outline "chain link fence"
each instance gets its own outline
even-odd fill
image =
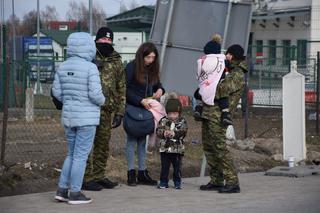
[[[319,103],[317,99],[319,96],[319,71],[318,64],[319,60],[316,56],[308,57],[297,54],[297,48],[294,46],[275,46],[270,45],[266,46],[249,46],[248,62],[250,69],[248,80],[248,104],[255,107],[274,108],[282,108],[282,77],[290,72],[290,60],[297,60],[297,71],[301,74],[305,76],[305,90],[306,116],[307,132],[319,134]]]
[[[7,60],[7,64],[1,64],[0,108],[1,106],[0,117],[1,123],[0,127],[1,141],[1,157],[6,165],[20,165],[26,169],[36,168],[40,169],[51,168],[59,169],[66,154],[66,141],[60,121],[61,112],[55,109],[50,97],[50,89],[52,85],[52,77],[38,82],[32,77],[30,72],[32,64],[27,61],[13,61]],[[282,137],[282,113],[281,109],[282,99],[282,77],[289,72],[289,64],[283,64],[283,59],[279,58],[274,59],[271,63],[269,58],[249,58],[250,71],[248,75],[248,93],[241,102],[249,104],[248,113],[244,113],[246,108],[244,104],[234,117],[237,138],[242,139],[246,137]],[[306,126],[307,134],[316,135],[316,114],[317,82],[318,77],[317,62],[316,58],[308,58],[306,64],[298,64],[298,71],[306,77]],[[198,156],[195,160],[199,161],[199,170],[202,155],[201,140],[201,124],[193,120],[191,107],[185,107],[185,115],[189,124],[189,132],[186,140],[190,150],[196,150]],[[110,155],[116,159],[124,159],[125,145],[125,131],[120,127],[112,131],[112,136],[110,142]],[[54,60],[55,71],[63,60]],[[47,183],[35,178],[32,182],[43,183],[44,188]],[[187,98],[184,105],[191,106],[191,98]],[[150,160],[157,159],[158,155],[153,155]],[[125,171],[125,163],[119,166]],[[59,174],[54,174],[55,181]],[[6,117],[6,107],[7,102],[8,109]],[[9,83],[6,89],[5,81]],[[9,78],[6,73],[10,73]],[[46,178],[48,174],[43,174]]]
[[[65,155],[65,137],[60,122],[60,111],[56,110],[51,100],[50,91],[52,85],[52,81],[46,81],[40,82],[39,88],[40,93],[37,93],[37,82],[28,80],[30,79],[26,72],[29,66],[27,62],[11,62],[9,68],[11,74],[9,88],[7,134],[5,149],[5,160],[12,162],[28,162],[32,160],[37,160],[47,162],[54,159],[59,160],[63,159]],[[248,98],[247,102],[252,112],[255,107],[275,109],[276,108],[281,109],[282,99],[282,77],[289,72],[288,66],[269,65],[266,59],[260,59],[258,64],[252,60],[248,62],[252,64],[248,79]],[[316,104],[316,59],[309,59],[307,64],[298,67],[298,71],[306,76],[306,109],[307,125],[307,130],[312,129],[316,126],[315,112]],[[119,130],[115,131],[112,139],[117,146],[110,148],[114,155],[123,151],[124,135],[121,127]],[[56,70],[62,61],[55,61]],[[200,140],[200,137],[191,135],[191,140],[196,139]],[[32,120],[26,118],[32,114]],[[3,118],[3,110],[0,117]],[[0,92],[3,94],[3,87]],[[200,125],[197,126],[200,132]]]

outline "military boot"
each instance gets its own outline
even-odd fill
[[[128,177],[127,182],[128,186],[135,186],[137,185],[136,176],[136,171],[133,169],[128,171],[127,176]]]
[[[240,189],[239,185],[225,185],[225,186],[219,189],[218,192],[221,193],[240,193]]]
[[[157,185],[157,181],[152,179],[149,175],[148,171],[146,170],[139,170],[138,172],[138,176],[137,181],[138,179],[138,184],[151,185]]]
[[[224,187],[223,185],[219,185],[213,184],[210,182],[209,183],[205,185],[201,185],[200,188],[200,190],[207,191],[217,191]]]
[[[117,182],[113,182],[107,178],[105,178],[96,182],[102,186],[102,187],[107,189],[111,189],[119,185],[119,183]]]

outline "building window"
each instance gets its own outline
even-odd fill
[[[269,64],[270,65],[275,65],[276,63],[276,40],[270,40],[268,41],[269,49],[268,54],[269,62],[268,60]]]
[[[263,40],[256,40],[256,63],[259,64],[263,62]]]
[[[290,63],[290,58],[291,50],[290,45],[291,47],[291,41],[289,40],[284,40],[282,41],[283,51],[283,65],[289,65]]]
[[[307,47],[307,40],[297,40],[297,61],[298,65],[305,65],[306,63]]]
[[[64,30],[68,30],[68,25],[59,25],[59,30],[63,30],[62,31]]]

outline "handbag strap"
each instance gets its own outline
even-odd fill
[[[147,73],[146,80],[146,85],[145,94],[145,98],[147,98],[148,86],[149,86],[148,83],[148,75]]]

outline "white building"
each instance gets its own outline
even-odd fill
[[[117,52],[121,55],[123,63],[126,65],[129,62],[135,58],[135,54],[137,50],[142,43],[146,41],[146,37],[145,32],[141,31],[142,32],[135,31],[137,32],[131,32],[127,30],[127,33],[126,31],[122,32],[117,32],[119,31],[114,32],[114,47]]]
[[[289,68],[290,60],[296,58],[298,63],[298,71],[305,75],[306,90],[311,91],[314,95],[316,87],[316,59],[317,51],[320,51],[320,0],[257,0],[253,13],[249,43],[252,48],[248,48],[248,56],[252,58],[250,83],[250,87],[254,89],[256,100],[254,100],[255,104],[277,105],[281,105],[282,100],[281,96],[282,84],[281,77],[289,72]],[[265,100],[267,98],[267,102],[256,99],[260,97]],[[313,102],[315,96],[311,97]],[[306,100],[310,97],[306,95]],[[266,92],[261,94],[257,92]],[[276,95],[274,92],[280,92]],[[271,103],[274,101],[278,103]]]
[[[126,29],[123,30],[119,29],[115,29],[114,36],[114,42],[113,40],[115,50],[122,56],[122,60],[125,64],[134,59],[136,51],[141,44],[146,41],[146,37],[145,32],[134,31]],[[64,60],[66,52],[67,38],[70,34],[77,31],[63,30],[41,30],[40,36],[52,37],[52,46],[54,54],[57,60]],[[95,39],[95,36],[92,37]],[[37,36],[36,34],[33,36]]]
[[[298,64],[305,64],[307,58],[316,58],[316,51],[320,51],[320,0],[270,0],[268,1],[258,1],[260,3],[253,13],[250,40],[250,44],[255,47],[251,53],[251,57],[259,56],[273,58],[289,58],[288,48],[280,48],[281,45],[285,47],[295,45],[297,48],[297,54]],[[286,64],[289,62],[284,59],[283,63]],[[269,48],[263,48],[263,46],[269,46]],[[272,48],[275,46],[279,46],[279,48]]]

